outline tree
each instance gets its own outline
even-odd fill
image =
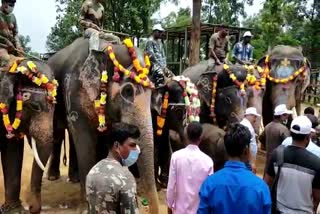
[[[202,4],[203,4],[202,9],[202,18],[205,22],[212,23],[221,24],[236,25],[240,25],[239,20],[240,16],[244,16],[245,18],[246,14],[244,8],[245,4],[247,4],[252,5],[253,1],[254,0],[204,0]]]
[[[191,14],[191,10],[188,6],[187,8],[179,8],[179,9],[178,13],[172,12],[166,17],[163,20],[163,25],[166,27],[180,27],[190,25],[192,22]]]
[[[199,62],[200,38],[201,31],[200,27],[201,23],[200,24],[201,8],[201,0],[193,0],[193,7],[192,26],[191,37],[190,41],[189,60],[190,66],[197,64]]]
[[[18,37],[20,41],[22,47],[25,53],[32,56],[39,57],[40,55],[40,54],[34,51],[32,51],[32,49],[29,45],[29,44],[31,41],[30,36],[26,35],[28,36],[19,35]]]

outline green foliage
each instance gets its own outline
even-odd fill
[[[103,3],[105,8],[104,29],[126,33],[137,36],[148,33],[150,29],[150,17],[160,6],[161,0],[138,0],[134,1],[128,0],[108,0]],[[47,39],[47,48],[51,51],[57,51],[70,44],[78,37],[82,35],[82,31],[79,24],[79,12],[83,1],[77,0],[56,0],[57,6],[57,11],[59,14],[57,17],[57,22],[51,30],[51,32]]]
[[[178,12],[179,13],[172,12],[166,17],[164,18],[163,23],[165,27],[180,27],[190,25],[192,21],[191,13],[191,9],[188,7],[186,8],[180,8]]]
[[[245,12],[244,7],[246,3],[252,6],[253,0],[204,0],[202,3],[202,17],[203,21],[210,23],[220,24],[233,25],[239,25],[239,17],[242,16],[246,16]]]
[[[18,36],[22,47],[25,53],[26,53],[33,56],[39,57],[40,55],[39,53],[32,51],[31,46],[30,48],[29,44],[31,41],[30,36],[27,35],[27,36],[20,35]]]

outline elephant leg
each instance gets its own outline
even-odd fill
[[[69,136],[69,165],[68,176],[70,180],[70,182],[74,183],[78,183],[80,181],[79,178],[79,170],[78,165],[76,152],[74,143],[72,137],[73,136]]]
[[[23,139],[13,139],[9,142],[6,138],[2,138],[0,142],[5,145],[2,145],[1,159],[3,171],[4,180],[5,196],[5,202],[0,209],[0,213],[4,213],[15,212],[19,213],[24,210],[21,204],[20,198],[21,182],[21,175],[23,158],[24,148],[24,143]]]
[[[154,142],[154,174],[156,183],[157,191],[160,191],[161,189],[161,183],[159,181],[159,163],[158,159],[159,155],[159,147],[158,149],[159,145],[158,136],[155,136],[154,139],[155,139]]]
[[[30,213],[40,213],[41,209],[41,188],[43,173],[44,173],[42,169],[40,168],[39,167],[35,160],[33,162],[31,178],[31,193],[29,209]],[[53,144],[49,143],[39,146],[37,143],[37,149],[39,156],[40,159],[43,164],[46,165],[49,158],[52,152],[53,146]]]
[[[162,139],[161,143],[157,144],[159,145],[158,158],[159,165],[161,170],[159,178],[161,185],[164,188],[166,188],[168,181],[169,169],[170,161],[170,157],[169,138],[168,132],[167,130],[163,136],[162,135]]]
[[[57,140],[55,140],[53,147],[50,164],[48,170],[48,180],[52,181],[56,180],[60,178],[60,164],[61,148],[63,141],[63,137],[60,132],[57,136],[56,134],[55,137]]]
[[[85,185],[86,177],[90,170],[96,163],[96,143],[97,141],[96,130],[88,125],[90,122],[84,115],[79,113],[79,118],[75,121],[69,121],[69,128],[72,138],[74,141],[75,149],[78,163],[79,171],[79,176],[81,188],[81,201],[83,205],[85,202]]]

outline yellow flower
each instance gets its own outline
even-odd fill
[[[133,46],[132,40],[128,38],[123,41],[123,42],[128,48],[132,48]]]
[[[269,55],[267,55],[265,61],[266,64],[269,63]]]
[[[37,77],[33,77],[33,80],[32,80],[36,85],[41,86],[42,82],[40,81],[42,80]]]
[[[51,93],[52,97],[56,97],[57,95],[57,90],[55,88],[54,91],[53,89]]]
[[[109,56],[112,61],[115,59],[115,54],[114,53],[110,53]]]
[[[108,76],[107,71],[103,71],[102,73],[101,82],[107,83],[108,79]]]
[[[259,66],[257,66],[257,69],[259,73],[262,73],[263,71],[263,69]]]
[[[94,102],[95,108],[99,108],[100,106],[100,100],[95,100]]]
[[[163,128],[165,122],[165,118],[158,116],[157,117],[157,123],[158,127]]]
[[[234,74],[230,74],[230,76],[229,77],[234,81],[237,79],[235,75]]]
[[[266,79],[264,78],[261,79],[261,84],[264,85],[266,84]]]
[[[99,114],[98,119],[99,117],[99,124],[100,126],[104,126],[105,124],[105,115]]]
[[[59,85],[57,80],[55,79],[51,82],[55,85],[58,86]]]
[[[143,81],[142,85],[145,87],[147,87],[151,84],[147,81]]]
[[[126,76],[129,76],[130,75],[130,71],[126,69],[124,72],[125,77]]]
[[[16,110],[18,111],[22,111],[22,109],[23,101],[21,100],[17,100]]]
[[[279,83],[281,81],[279,79],[275,79],[275,83]]]
[[[36,64],[35,66],[34,62],[30,61],[28,61],[27,64],[30,69],[30,70],[34,71],[35,68],[36,70]]]
[[[160,129],[157,130],[157,135],[160,136],[162,135],[162,130]]]
[[[223,66],[224,70],[229,70],[229,65],[225,64]]]
[[[17,71],[23,74],[28,70],[27,68],[23,66],[19,66],[17,69]]]
[[[103,105],[107,104],[106,103],[107,94],[103,92],[102,91],[100,99],[100,103]]]
[[[148,55],[145,55],[145,63],[147,68],[151,66],[150,59]]]
[[[9,71],[11,73],[16,73],[17,67],[18,66],[17,62],[14,62]]]
[[[0,110],[4,109],[6,106],[6,104],[2,103],[0,103]]]
[[[300,74],[299,71],[297,71],[293,74],[296,76],[298,76]]]
[[[115,67],[119,67],[119,62],[116,60],[113,61]]]
[[[290,75],[289,78],[289,80],[293,80],[294,78],[294,76]]]
[[[42,76],[41,76],[41,82],[45,84],[49,82],[48,78],[46,76],[42,74]],[[53,81],[54,82],[54,81]],[[54,83],[53,83],[54,84]]]
[[[134,79],[137,83],[140,83],[141,80],[139,76],[135,76]]]
[[[21,121],[21,120],[17,118],[16,117],[12,126],[12,129],[13,127],[16,131],[20,125]]]
[[[8,114],[4,114],[3,117],[4,126],[7,127],[10,125],[10,122]]]

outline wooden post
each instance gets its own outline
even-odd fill
[[[172,58],[171,61],[174,62],[175,62],[174,57],[175,49],[174,48],[174,44],[175,40],[173,37],[171,44],[171,52],[172,50],[171,57]]]
[[[189,58],[190,66],[194,65],[198,63],[199,63],[200,47],[200,36],[201,32],[200,28],[201,24],[200,22],[201,8],[201,0],[193,0],[193,8],[192,27],[190,43]]]

